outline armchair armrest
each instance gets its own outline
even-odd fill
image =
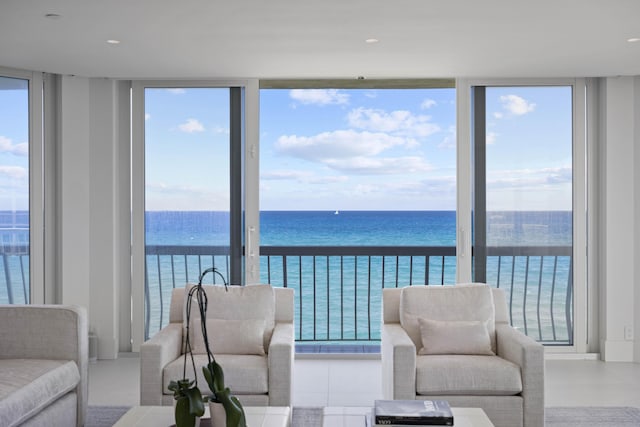
[[[37,305],[4,305],[0,307],[0,358],[24,358],[62,360],[72,360],[76,362],[80,376],[80,381],[76,389],[77,395],[77,425],[82,426],[85,420],[88,398],[88,316],[85,308],[73,305]]]
[[[381,337],[381,351],[383,383],[383,395],[385,399],[398,399],[411,400],[415,399],[416,392],[415,388],[416,374],[416,349],[414,344],[400,324],[392,323],[387,324],[382,324]]]
[[[166,365],[179,357],[182,353],[182,323],[171,323],[162,329],[149,340],[144,343],[140,346],[140,405],[162,405],[163,385],[163,370]]]
[[[269,392],[269,406],[291,406],[292,384],[292,377],[294,357],[294,330],[293,323],[276,323],[269,347],[268,352],[268,370]]]
[[[497,355],[521,367],[523,387],[524,413],[525,427],[538,426],[544,425],[544,346],[507,324],[496,324]]]

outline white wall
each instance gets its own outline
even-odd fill
[[[602,106],[601,150],[602,181],[600,188],[604,191],[600,199],[603,203],[602,234],[602,241],[600,265],[601,271],[599,287],[600,307],[600,350],[602,359],[608,361],[632,361],[634,357],[634,340],[625,337],[625,328],[633,328],[635,321],[634,311],[637,306],[635,288],[636,234],[635,219],[637,215],[635,197],[637,190],[635,168],[635,155],[634,142],[636,138],[634,127],[636,96],[634,92],[634,77],[616,77],[604,79],[601,95]]]
[[[58,197],[57,212],[58,263],[57,298],[60,303],[81,305],[89,309],[90,301],[90,188],[90,152],[89,79],[64,76],[59,81],[59,108],[57,166],[58,185],[56,189]]]
[[[104,359],[116,358],[119,350],[118,298],[121,272],[130,270],[128,265],[121,266],[119,252],[122,237],[118,212],[120,206],[118,187],[118,116],[117,111],[118,97],[117,82],[105,79],[91,79],[68,76],[62,76],[60,80],[58,95],[60,104],[57,168],[58,172],[58,230],[58,275],[59,303],[76,304],[86,307],[89,313],[89,328],[98,335],[98,357]],[[128,201],[128,194],[123,198]]]

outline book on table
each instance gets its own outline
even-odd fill
[[[403,426],[407,425],[416,426],[453,426],[453,414],[447,401],[441,400],[377,400],[374,402],[373,415],[373,424],[383,426],[398,425]]]

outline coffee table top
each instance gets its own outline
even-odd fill
[[[371,414],[371,407],[325,407],[323,415],[323,427],[365,427],[365,414]],[[495,427],[481,408],[451,408],[454,418],[455,427]]]
[[[173,406],[137,406],[130,409],[113,427],[168,427],[175,423]],[[247,423],[252,427],[290,427],[291,411],[290,407],[244,407]],[[208,405],[205,405],[205,414],[203,418],[209,418]]]

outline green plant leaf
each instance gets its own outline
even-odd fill
[[[196,387],[188,389],[185,392],[189,402],[189,410],[190,414],[197,416],[202,416],[205,410],[204,405],[203,399],[200,390]]]
[[[195,427],[195,415],[191,414],[189,410],[190,403],[188,398],[184,397],[176,400],[175,415],[176,427]]]

